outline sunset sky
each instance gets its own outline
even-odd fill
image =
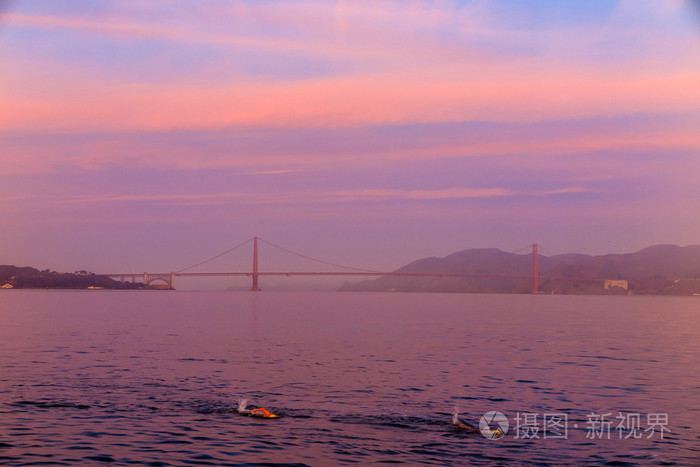
[[[442,256],[465,248],[494,247],[513,252],[536,241],[549,254],[576,252],[593,254],[631,252],[657,243],[700,244],[700,8],[697,1],[643,0],[553,2],[545,0],[399,1],[362,0],[294,1],[89,1],[18,0],[1,3],[0,20],[0,263],[68,271],[131,272],[179,270],[257,235],[292,250],[334,262],[375,269],[393,269],[419,257]]]

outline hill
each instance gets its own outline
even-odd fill
[[[547,257],[538,255],[540,293],[587,294],[648,294],[687,295],[700,294],[700,245],[682,247],[673,245],[656,245],[634,253],[593,256],[578,254],[564,254]],[[483,276],[532,276],[532,256],[528,254],[518,255],[493,248],[463,250],[441,258],[433,257],[416,260],[393,272],[402,273],[468,274]],[[462,292],[501,293],[531,293],[531,280],[487,277],[474,278],[460,277],[408,277],[384,276],[377,279],[345,284],[339,290],[348,291]]]
[[[73,273],[63,273],[47,270],[41,271],[31,267],[20,267],[9,265],[0,265],[0,287],[7,288],[85,288],[91,287],[95,288],[118,289],[135,289],[139,288],[144,284],[127,282],[123,283],[104,276],[97,275],[84,271]]]

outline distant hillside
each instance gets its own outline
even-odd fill
[[[584,294],[651,294],[684,295],[700,294],[700,245],[681,247],[673,245],[656,245],[635,253],[594,256],[578,254],[566,254],[551,256],[538,255],[539,275],[539,289],[541,293]],[[532,256],[528,254],[520,255],[490,248],[462,250],[442,258],[431,257],[417,260],[395,271],[403,273],[435,273],[454,274],[530,276],[532,272]],[[498,293],[530,293],[531,281],[527,279],[475,278],[445,277],[407,277],[385,276],[377,279],[345,284],[340,289],[345,291],[463,292]],[[607,289],[604,280],[628,281],[609,283]]]
[[[59,273],[54,271],[46,270],[41,271],[31,267],[20,267],[8,265],[0,265],[0,287],[5,288],[78,288],[99,287],[109,289],[134,289],[139,288],[144,284],[138,283],[123,283],[104,276],[95,275],[86,271],[82,271],[75,273]]]

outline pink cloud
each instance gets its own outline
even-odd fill
[[[91,131],[153,131],[183,129],[212,129],[236,126],[337,127],[382,124],[404,124],[438,122],[487,121],[523,122],[604,117],[638,113],[677,113],[700,109],[700,72],[662,75],[611,74],[565,73],[543,77],[524,70],[511,70],[506,77],[484,70],[477,75],[470,75],[466,67],[443,80],[429,73],[411,76],[386,74],[340,77],[283,83],[243,82],[234,85],[202,86],[55,82],[50,84],[53,91],[32,99],[26,91],[7,88],[0,92],[0,130]]]
[[[513,196],[517,194],[505,188],[478,188],[457,187],[448,189],[422,190],[370,189],[346,190],[338,191],[330,190],[286,191],[282,198],[275,192],[256,193],[244,192],[237,192],[202,194],[152,195],[105,195],[95,194],[66,197],[56,201],[67,204],[97,204],[121,202],[151,202],[178,205],[246,204],[262,204],[283,205],[300,203],[309,204],[343,203],[361,201],[465,199],[470,198],[484,198]],[[35,198],[26,198],[25,201],[31,201]]]
[[[288,40],[276,40],[263,37],[253,37],[230,34],[215,34],[181,26],[170,26],[166,24],[158,24],[153,21],[141,23],[131,21],[117,22],[111,20],[83,18],[51,17],[47,16],[20,14],[8,14],[3,18],[8,22],[17,26],[32,27],[44,30],[52,30],[59,29],[70,30],[100,37],[109,37],[119,39],[162,39],[186,43],[216,45],[239,46],[284,50],[303,49],[303,44]]]
[[[274,133],[268,136],[274,140],[265,146],[258,146],[255,141],[236,149],[231,148],[229,138],[218,142],[216,134],[206,137],[206,147],[200,150],[165,138],[143,140],[116,133],[81,142],[68,140],[49,143],[42,139],[11,145],[6,143],[0,156],[3,162],[3,173],[38,173],[51,171],[55,166],[70,165],[91,169],[111,166],[192,169],[209,169],[218,168],[239,169],[246,174],[279,174],[328,168],[365,167],[383,161],[414,161],[445,158],[494,157],[516,154],[528,157],[519,161],[527,166],[535,161],[551,165],[560,155],[624,151],[630,154],[654,151],[700,151],[700,134],[696,131],[698,118],[688,118],[687,122],[664,125],[605,126],[599,125],[593,128],[575,127],[557,132],[539,130],[527,131],[507,127],[478,134],[463,135],[458,132],[438,137],[394,144],[374,144],[372,139],[365,145],[354,145],[346,149],[333,144],[328,147],[314,147],[313,141],[299,141],[285,137],[275,144]],[[339,132],[335,138],[358,138],[351,132],[345,135]],[[636,167],[627,167],[626,173],[634,172]]]
[[[197,29],[198,22],[183,23],[176,12],[162,21],[145,6],[140,14],[91,18],[48,17],[18,14],[5,15],[8,23],[45,30],[69,30],[119,40],[154,38],[219,47],[241,47],[258,51],[292,52],[338,60],[349,65],[343,72],[292,80],[282,75],[263,79],[251,76],[229,64],[211,64],[229,79],[202,77],[183,79],[173,76],[156,83],[103,74],[98,63],[77,71],[73,63],[13,57],[0,80],[0,131],[38,133],[114,133],[99,140],[70,147],[5,147],[0,155],[6,172],[35,172],[66,163],[92,168],[108,165],[200,168],[243,167],[258,171],[296,170],[303,165],[327,162],[330,155],[335,163],[385,159],[486,156],[518,153],[542,156],[600,150],[699,149],[697,113],[700,109],[700,62],[682,59],[698,49],[663,37],[664,44],[678,44],[670,59],[660,55],[616,63],[594,63],[587,59],[568,60],[548,52],[580,41],[586,49],[615,37],[615,28],[627,27],[620,34],[643,38],[652,35],[620,21],[632,10],[643,8],[625,1],[606,28],[593,31],[577,26],[570,31],[550,30],[536,33],[505,30],[494,25],[489,1],[474,2],[459,12],[445,2],[338,2],[332,5],[313,2],[237,4],[227,8],[204,9],[199,13],[217,27],[211,32]],[[368,147],[358,153],[319,155],[298,150],[288,157],[255,151],[203,153],[193,156],[191,151],[163,144],[144,147],[123,139],[118,132],[203,131],[234,128],[336,128],[476,121],[505,122],[535,122],[603,118],[634,114],[687,114],[686,122],[673,128],[617,129],[561,135],[497,134],[477,140],[435,140],[426,144],[392,149]],[[525,40],[538,51],[533,54],[497,53],[473,43],[441,39],[435,32],[446,28],[460,38],[474,37],[505,42]],[[230,33],[229,24],[252,24],[260,28]],[[262,25],[286,29],[287,34],[264,35]]]
[[[477,188],[457,187],[452,188],[433,190],[403,190],[381,189],[370,189],[350,190],[327,193],[328,199],[333,200],[347,201],[388,200],[429,200],[452,199],[481,198],[503,197],[516,195],[512,191],[502,188]]]
[[[0,212],[20,212],[32,206],[42,206],[53,210],[60,209],[78,210],[87,206],[106,206],[118,203],[128,203],[179,206],[243,206],[247,205],[262,206],[321,205],[361,202],[398,202],[457,200],[535,196],[555,196],[565,194],[578,194],[599,191],[580,185],[551,190],[539,191],[515,190],[498,187],[483,188],[458,187],[435,189],[397,189],[375,188],[340,190],[325,189],[301,190],[287,190],[282,197],[275,191],[256,192],[240,191],[208,193],[158,194],[138,194],[134,195],[93,193],[77,195],[29,196],[0,196],[0,202],[7,203],[0,207]]]
[[[99,61],[77,73],[73,64],[14,57],[0,81],[0,129],[62,132],[191,130],[241,126],[328,127],[474,121],[526,122],[601,117],[639,113],[670,113],[700,110],[700,63],[693,59],[699,47],[674,37],[659,39],[658,29],[646,32],[620,20],[646,9],[624,1],[606,27],[595,29],[574,26],[565,31],[557,29],[536,33],[504,30],[493,17],[490,1],[475,2],[460,10],[445,2],[416,2],[342,1],[331,4],[314,2],[238,4],[226,7],[206,5],[196,11],[198,21],[182,22],[190,11],[161,18],[152,7],[135,7],[131,13],[98,18],[52,17],[14,13],[6,15],[7,23],[43,31],[68,30],[117,41],[159,39],[206,46],[322,57],[330,63],[342,62],[347,68],[341,73],[293,80],[281,75],[270,78],[253,77],[230,63],[209,64],[229,79],[200,77],[193,81],[171,76],[156,84],[102,75]],[[617,62],[597,62],[586,55],[585,50],[598,49],[601,43],[614,43],[622,37],[627,41],[653,39],[664,44],[664,52]],[[493,43],[523,43],[536,51],[528,55],[482,45]],[[451,31],[460,41],[440,39],[443,30]],[[576,52],[577,60],[567,58],[570,51]],[[213,31],[200,27],[201,23],[210,25]],[[270,27],[283,32],[271,35]]]

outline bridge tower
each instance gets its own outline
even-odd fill
[[[259,275],[258,268],[258,236],[254,237],[253,259],[253,263],[252,284],[251,291],[259,291],[258,280]]]
[[[538,283],[538,244],[532,244],[532,287],[531,294],[539,294]]]

